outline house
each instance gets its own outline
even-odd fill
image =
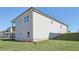
[[[48,15],[40,11],[35,8],[32,7],[30,8],[21,14],[11,21],[12,23],[12,27],[14,23],[16,27],[15,30],[16,30],[15,33],[15,40],[22,41],[31,41],[36,42],[37,41],[48,40],[49,38],[53,38],[57,36],[58,36],[63,33],[67,33],[68,31],[68,25],[67,25],[63,23]]]
[[[0,31],[0,39],[2,36],[2,31]]]
[[[11,27],[7,28],[7,29],[0,32],[0,38],[15,38],[15,27],[11,28],[13,27]],[[12,31],[12,29],[13,29],[13,30]]]
[[[6,35],[5,33],[6,37],[7,38],[11,38],[12,28],[10,27],[6,29]]]
[[[7,30],[3,30],[2,32],[1,30],[1,38],[7,38],[7,33],[8,35]]]
[[[7,32],[7,38],[15,38],[15,26],[13,28],[12,27],[10,27],[6,29],[6,32]],[[12,30],[12,29],[14,29]]]

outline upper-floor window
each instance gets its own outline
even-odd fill
[[[24,23],[28,23],[29,21],[29,16],[25,16],[24,19]]]

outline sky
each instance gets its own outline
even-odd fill
[[[49,15],[50,16],[51,16],[64,23],[68,25],[69,29],[69,31],[74,32],[78,31],[79,29],[79,8],[77,7],[71,7],[73,8],[69,7],[42,7],[38,8],[37,6],[37,9]],[[9,27],[11,27],[11,22],[10,21],[12,20],[22,13],[28,9],[27,7],[0,7],[0,31],[5,30]]]

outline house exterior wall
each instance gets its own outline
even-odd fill
[[[32,10],[30,10],[26,12],[16,19],[15,26],[16,24],[16,30],[14,31],[16,31],[15,35],[15,39],[19,41],[31,41],[33,36],[32,26],[33,28],[32,19]],[[25,16],[29,16],[29,22],[25,24],[24,22],[24,18]],[[30,37],[28,39],[27,36],[27,32],[30,32]]]
[[[51,33],[66,33],[67,32],[67,26],[64,25],[62,24],[62,29],[60,28],[61,23],[58,22],[50,19],[36,12],[33,12],[33,39],[34,39],[34,41],[48,40],[46,38],[49,38]],[[51,22],[53,23],[51,24]],[[57,35],[57,34],[56,35]],[[59,34],[58,34],[59,35]]]
[[[16,31],[15,34],[15,40],[22,41],[37,41],[48,40],[49,38],[53,38],[60,35],[61,33],[65,33],[69,30],[66,29],[68,29],[66,25],[63,24],[52,19],[40,14],[40,13],[33,11],[33,9],[31,9],[29,10],[15,19],[16,30],[14,31]],[[24,18],[25,16],[29,16],[29,22],[25,24],[24,22]],[[27,35],[27,32],[30,32],[30,36],[28,39]]]

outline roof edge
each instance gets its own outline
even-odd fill
[[[39,9],[33,8],[35,7],[31,7],[29,8],[18,16],[11,21],[12,22],[14,23],[16,18],[17,18],[26,12],[32,9],[34,11],[44,16],[49,18],[62,24],[67,26],[68,28],[68,25],[62,22],[51,16],[50,16],[43,12],[38,10]]]
[[[68,26],[68,25],[62,22],[51,16],[50,16],[43,12],[38,10],[38,9],[35,8],[32,10],[46,17],[51,19],[64,25]]]
[[[31,9],[34,9],[34,7],[31,7],[29,8],[25,11],[23,12],[18,16],[11,21],[11,22],[15,23],[15,19],[22,15],[23,14]]]

